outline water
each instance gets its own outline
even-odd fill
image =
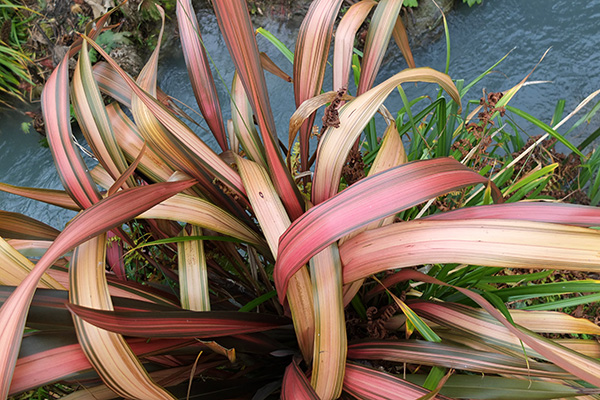
[[[61,183],[55,168],[50,149],[40,146],[40,135],[35,131],[25,134],[21,129],[21,122],[31,121],[25,115],[17,111],[4,111],[0,116],[2,122],[0,126],[0,160],[1,182],[9,184],[23,186],[56,189],[62,189]],[[67,221],[74,216],[75,212],[55,206],[0,192],[0,210],[18,212],[38,219],[56,228],[62,229]]]
[[[600,21],[600,0],[549,1],[545,0],[484,0],[482,5],[470,8],[460,2],[448,16],[451,44],[450,77],[457,79],[463,79],[468,83],[514,48],[510,55],[493,73],[472,89],[467,98],[478,100],[484,87],[488,92],[505,90],[515,85],[532,70],[547,49],[552,49],[529,79],[552,82],[524,87],[510,103],[547,122],[551,120],[557,100],[566,98],[566,114],[589,94],[600,88],[600,37],[596,27]],[[0,115],[0,169],[3,182],[29,186],[60,188],[60,182],[54,168],[49,151],[40,147],[35,132],[25,136],[18,127],[26,118],[15,112],[5,112]],[[211,10],[198,10],[201,32],[215,67],[213,71],[225,119],[230,118],[228,90],[233,76],[233,66]],[[188,82],[184,61],[179,44],[175,41],[163,49],[158,81],[164,91],[196,109],[194,97]],[[23,212],[60,229],[73,214],[54,207],[0,193],[0,209]],[[266,75],[279,134],[287,143],[287,124],[295,108],[292,85],[267,73]],[[417,66],[427,66],[444,71],[446,59],[446,44],[443,38],[427,46],[412,49]],[[293,50],[299,21],[293,20],[288,23],[261,18],[254,26],[264,26]],[[406,65],[398,49],[392,44],[385,58],[378,82],[403,69]],[[268,41],[258,36],[259,48],[264,51],[288,74],[292,73],[291,65]],[[577,144],[598,127],[600,119],[596,117],[576,130],[570,138]],[[412,85],[405,85],[408,95],[413,97],[424,93],[434,94],[435,86],[420,83],[416,88]],[[393,113],[402,105],[398,95],[394,95],[385,103]],[[517,119],[516,122],[526,130],[523,134],[534,135],[543,133]],[[194,128],[215,149],[216,142],[202,130]],[[326,75],[325,89],[331,89],[331,75]]]

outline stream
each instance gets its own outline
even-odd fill
[[[460,2],[447,17],[451,44],[449,75],[455,79],[464,79],[467,84],[512,50],[507,59],[467,94],[467,99],[479,100],[484,87],[487,92],[508,90],[526,76],[534,67],[547,49],[551,49],[532,75],[529,81],[550,81],[524,87],[510,103],[549,124],[558,99],[566,99],[565,115],[571,111],[586,97],[600,87],[600,35],[597,29],[600,19],[600,0],[549,1],[545,0],[483,0],[483,4],[470,8]],[[34,132],[26,134],[21,131],[21,124],[30,120],[20,111],[0,110],[0,181],[15,185],[51,188],[62,188],[49,150],[39,145],[40,136]],[[230,117],[228,91],[233,75],[233,67],[213,14],[209,9],[199,9],[198,16],[203,37],[214,66],[213,71],[225,120]],[[162,51],[159,73],[159,85],[166,92],[196,110],[195,99],[189,84],[180,44],[172,40]],[[0,192],[0,209],[22,213],[61,229],[75,213],[58,208]],[[295,109],[292,85],[267,73],[266,77],[279,135],[287,138],[287,123]],[[446,61],[446,42],[443,37],[424,47],[412,48],[417,66],[428,66],[444,72]],[[261,17],[255,22],[255,27],[263,26],[293,50],[296,34],[300,21],[293,19],[287,22]],[[391,43],[376,83],[380,82],[407,66],[397,46]],[[265,38],[258,36],[259,48],[264,51],[288,74],[292,74],[291,65]],[[568,138],[578,144],[599,126],[600,118],[594,117],[589,124],[583,124]],[[437,87],[430,84],[404,85],[409,99],[424,94],[434,95]],[[393,114],[403,105],[397,92],[385,103]],[[217,143],[201,128],[194,128],[197,134],[215,149]],[[534,136],[542,132],[523,123],[527,135]],[[325,78],[324,90],[331,90],[331,72]],[[94,162],[85,156],[85,160],[93,167]],[[593,102],[583,110],[591,109]]]

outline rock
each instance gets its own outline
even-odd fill
[[[442,23],[442,16],[439,9],[435,5],[432,0],[420,0],[417,8],[412,9],[401,16],[408,35],[411,48],[423,46],[435,40],[441,36],[443,32]],[[446,15],[454,6],[455,0],[435,0],[439,6]]]
[[[113,49],[109,54],[130,76],[135,77],[137,76],[143,67],[144,64],[137,47],[133,45],[123,45],[123,46]]]

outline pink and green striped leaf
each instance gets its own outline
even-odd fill
[[[396,213],[444,193],[463,187],[488,181],[453,159],[446,158],[408,163],[361,180],[327,201],[311,209],[293,224],[280,238],[279,253],[274,273],[275,281],[281,301],[283,300],[289,278],[313,256],[338,239],[365,225]]]
[[[120,396],[133,399],[157,399],[172,400],[173,396],[153,381],[148,374],[125,340],[121,335],[101,329],[84,321],[79,317],[73,316],[74,324],[80,346],[89,361],[100,377],[108,387]],[[69,299],[72,304],[110,311],[114,309],[111,300],[105,273],[106,245],[106,234],[102,234],[81,244],[75,248],[69,270]]]
[[[142,337],[185,338],[205,338],[227,336],[264,331],[281,327],[292,322],[287,318],[264,314],[229,312],[223,311],[197,312],[184,310],[178,311],[153,312],[137,311],[106,311],[93,309],[72,304],[66,306],[76,315],[88,322],[103,329],[129,336]]]
[[[173,167],[184,172],[198,180],[202,189],[215,198],[220,199],[220,203],[229,206],[241,214],[240,207],[216,188],[212,181],[216,178],[240,197],[244,198],[243,189],[239,175],[213,151],[179,119],[145,89],[155,90],[156,67],[152,64],[158,60],[151,59],[145,74],[141,78],[142,86],[138,86],[116,63],[101,47],[94,42],[90,42],[94,49],[112,65],[133,91],[135,95],[132,101],[132,108],[142,136],[147,140],[149,147]],[[155,124],[157,120],[161,125]]]
[[[521,342],[532,349],[528,353],[536,352],[539,356],[553,363],[557,366],[579,378],[593,385],[600,387],[600,361],[560,345],[551,340],[540,336],[522,327],[514,325],[505,318],[503,314],[499,311],[480,295],[468,289],[450,285],[415,270],[403,270],[397,273],[406,280],[414,280],[453,288],[471,299],[483,308],[497,321],[494,338],[499,338],[500,332],[504,335],[513,335],[513,342]],[[454,319],[450,319],[447,308],[439,312],[430,313],[426,316],[424,315],[425,307],[432,308],[431,305],[440,306],[434,303],[420,302],[419,304],[411,303],[412,309],[429,319],[434,318],[439,321],[445,320],[461,329],[465,329],[466,320],[461,324],[457,326],[456,312]],[[474,321],[469,325],[477,332],[478,323],[476,318],[470,318]],[[464,309],[466,306],[458,306]],[[502,325],[507,329],[502,329]]]
[[[8,286],[18,286],[27,276],[34,267],[34,264],[23,255],[10,245],[7,241],[0,237],[0,284]],[[39,283],[39,287],[66,290],[64,286],[46,273],[41,279]]]
[[[9,239],[42,240],[52,241],[61,233],[58,230],[37,220],[19,213],[0,210],[0,236]]]
[[[400,72],[379,85],[342,106],[339,112],[340,128],[330,127],[322,134],[318,148],[313,181],[312,200],[314,204],[318,204],[333,196],[338,190],[343,166],[346,162],[350,150],[366,126],[389,94],[399,85],[404,82],[432,82],[440,84],[456,102],[460,105],[460,97],[458,91],[449,76],[428,68],[415,68]]]
[[[344,282],[348,283],[385,270],[432,263],[459,263],[497,267],[562,269],[588,271],[600,271],[600,254],[596,251],[600,243],[600,232],[587,228],[537,222],[514,220],[493,220],[489,219],[438,221],[430,220],[416,220],[375,229],[363,233],[346,242],[339,248],[344,268]]]
[[[38,330],[61,331],[73,331],[73,323],[71,314],[66,307],[68,300],[68,292],[64,290],[38,289],[33,298],[27,318],[27,326]],[[180,310],[178,306],[169,298],[149,289],[144,285],[127,282],[127,286],[119,285],[120,281],[115,283],[111,280],[109,274],[108,278],[110,294],[116,310],[123,311],[157,311]],[[5,302],[16,288],[12,286],[0,286],[0,306]],[[48,273],[53,273],[56,269],[50,268]],[[145,288],[148,293],[143,293]]]
[[[133,122],[125,113],[118,104],[112,103],[106,107],[108,114],[119,144],[129,162],[133,162],[140,153],[145,143],[138,129]],[[139,170],[152,182],[166,182],[175,171],[164,162],[160,158],[153,150],[146,148],[138,166]]]
[[[357,91],[357,96],[366,92],[372,87],[380,67],[388,45],[402,6],[404,0],[380,0],[378,3],[370,22],[369,28],[365,42],[364,55],[361,65],[361,73]]]
[[[236,68],[237,72],[254,111],[262,137],[271,179],[276,188],[291,219],[294,220],[304,213],[302,198],[286,166],[279,150],[278,139],[262,67],[254,33],[248,12],[247,5],[244,0],[235,0],[226,2],[218,1],[213,3],[219,26]]]
[[[216,140],[223,151],[228,149],[226,132],[221,115],[221,109],[201,34],[194,10],[190,0],[179,0],[176,7],[180,38],[190,80],[198,106]]]
[[[310,383],[298,365],[298,361],[294,359],[288,366],[285,371],[282,386],[281,400],[319,400],[321,399],[314,390],[310,384]]]
[[[513,399],[529,400],[568,399],[577,398],[583,400],[597,399],[598,388],[585,388],[575,384],[556,381],[543,381],[532,379],[515,379],[507,377],[472,375],[452,375],[448,379],[440,391],[445,395],[463,399],[515,400]],[[408,374],[405,379],[416,384],[424,384],[425,375],[415,374]]]
[[[69,54],[67,54],[55,69],[47,81],[41,96],[42,110],[46,128],[46,133],[55,164],[64,188],[74,201],[82,208],[87,208],[99,201],[101,197],[76,146],[73,144],[70,120],[69,85],[69,72],[68,68]]]
[[[337,399],[341,394],[344,378],[347,348],[347,335],[345,327],[345,316],[342,292],[342,268],[336,243],[332,244],[311,258],[309,262],[312,281],[314,305],[315,325],[314,352],[312,368],[311,383],[320,398],[330,400]]]
[[[343,87],[348,87],[348,83],[351,67],[353,51],[356,33],[374,6],[378,3],[373,0],[362,0],[352,5],[346,12],[342,18],[337,28],[335,35],[333,62],[333,90],[338,90]]]
[[[342,0],[317,0],[312,2],[300,27],[296,42],[293,69],[294,95],[297,108],[306,100],[319,94],[322,88],[329,50],[331,42],[334,23],[342,3]],[[314,115],[305,121],[300,130],[300,149],[301,171],[306,171],[308,167],[309,154],[309,140],[314,119]]]
[[[96,81],[101,92],[111,97],[128,108],[131,108],[131,101],[133,93],[125,80],[108,62],[100,61],[93,65],[94,78]]]
[[[515,357],[499,353],[482,351],[456,344],[430,342],[419,340],[370,340],[353,344],[348,347],[348,357],[353,359],[372,360],[384,360],[402,363],[443,367],[489,374],[510,374],[526,376],[535,376],[556,379],[573,379],[572,375],[550,364],[538,362],[532,360],[526,361],[522,358]]]
[[[99,89],[93,75],[87,42],[84,41],[78,62],[73,75],[72,84],[72,98],[73,108],[79,124],[88,144],[98,161],[115,180],[127,170],[128,164],[118,144]],[[133,178],[128,178],[127,183],[129,187],[137,186]]]
[[[478,219],[513,219],[582,226],[586,227],[595,226],[600,226],[600,209],[596,207],[562,203],[526,202],[519,202],[515,203],[499,204],[479,206],[464,208],[448,212],[435,214],[431,216],[424,218],[424,220],[455,220]]]
[[[391,374],[372,369],[367,367],[351,363],[346,363],[346,373],[344,381],[344,391],[354,397],[359,399],[372,400],[393,400],[397,399],[410,400],[417,400],[429,393],[427,389],[399,378]],[[448,398],[438,394],[434,399],[441,400],[451,400]]]
[[[23,346],[29,348],[40,345],[44,348],[18,358],[9,394],[14,394],[46,385],[69,377],[75,374],[91,370],[92,366],[86,357],[79,344],[69,339],[67,343],[54,346],[53,344],[61,340],[45,335],[35,335],[23,339]],[[196,342],[188,339],[155,339],[151,341],[139,338],[126,340],[136,356],[143,356],[147,354],[164,353]]]
[[[195,181],[185,181],[181,182],[170,182],[129,189],[102,200],[74,218],[61,234],[57,237],[53,244],[38,262],[32,271],[23,282],[4,303],[0,309],[0,326],[4,327],[0,334],[0,397],[6,397],[16,361],[29,306],[39,280],[56,259],[72,248],[101,233],[113,228],[137,215],[143,211],[181,191],[193,185]]]
[[[4,183],[0,183],[0,191],[17,195],[60,207],[77,211],[81,209],[65,191],[59,190],[24,187],[9,185]]]

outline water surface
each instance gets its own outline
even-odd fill
[[[600,0],[551,1],[547,0],[484,0],[482,5],[470,8],[460,2],[448,16],[451,44],[450,77],[469,82],[514,48],[511,54],[493,73],[472,89],[467,98],[478,100],[484,87],[488,92],[505,90],[515,85],[532,70],[547,49],[552,48],[531,77],[530,81],[552,81],[544,84],[526,86],[511,103],[546,122],[550,122],[556,102],[560,99],[566,99],[566,113],[570,112],[581,100],[600,87],[600,35],[597,28],[600,22]],[[28,119],[19,112],[5,111],[0,114],[0,170],[3,182],[18,185],[53,188],[61,188],[49,150],[39,146],[37,133],[23,134],[20,130],[20,123]],[[213,70],[225,119],[230,118],[228,89],[233,76],[233,65],[220,34],[213,13],[208,9],[198,9],[198,16],[202,34],[213,63]],[[173,41],[162,50],[159,83],[164,91],[196,109],[195,99],[189,85],[183,56],[178,42]],[[0,192],[0,209],[22,212],[61,229],[74,213]],[[266,77],[279,134],[287,143],[287,124],[295,108],[292,85],[267,73]],[[446,44],[443,38],[423,47],[412,49],[417,66],[428,66],[443,71],[446,63]],[[295,19],[288,23],[262,18],[256,26],[264,26],[293,50],[299,21]],[[393,44],[387,53],[378,82],[405,68],[405,63],[398,49]],[[291,65],[268,41],[258,36],[259,48],[264,51],[288,74],[292,74]],[[573,133],[571,138],[576,144],[598,127],[600,119],[596,117]],[[421,84],[405,86],[411,98],[424,93],[433,95],[436,89],[433,85]],[[516,119],[516,123],[524,129],[523,135],[537,135],[543,132]],[[394,95],[385,103],[394,114],[401,105],[399,96]],[[193,129],[215,149],[216,142],[200,128]],[[331,89],[331,74],[325,79],[325,90]]]

